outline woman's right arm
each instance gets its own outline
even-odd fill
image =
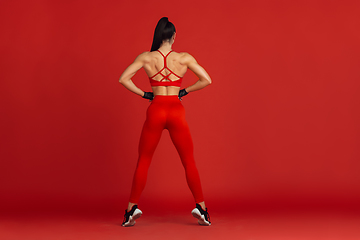
[[[187,53],[186,52],[185,59],[185,63],[190,70],[200,79],[194,84],[190,86],[185,88],[186,92],[191,92],[199,90],[211,84],[213,82],[212,81],[209,75],[204,68],[200,66],[197,62],[194,57]]]
[[[136,73],[136,72],[144,66],[144,58],[146,53],[142,53],[135,59],[133,63],[128,66],[122,74],[119,79],[119,82],[127,89],[134,93],[143,97],[144,95],[144,91],[143,91],[136,86],[132,81],[131,79]]]

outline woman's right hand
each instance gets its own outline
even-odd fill
[[[188,93],[185,88],[183,89],[182,89],[179,91],[178,98],[181,100],[184,95],[185,97]]]

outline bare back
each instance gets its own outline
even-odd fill
[[[153,92],[154,95],[178,95],[180,90],[181,80],[188,68],[200,79],[192,85],[185,88],[187,93],[199,90],[211,84],[211,79],[207,72],[197,62],[193,56],[185,52],[179,53],[170,51],[171,49],[171,45],[170,47],[166,47],[157,51],[149,52],[144,52],[137,56],[133,63],[129,65],[121,75],[119,81],[121,83],[129,90],[143,97],[145,93],[133,83],[131,79],[142,67],[149,77]],[[166,62],[167,67],[164,68]]]
[[[168,75],[168,79],[172,81],[176,81],[183,77],[186,72],[188,67],[185,63],[185,53],[171,52],[166,58],[166,62],[167,68],[163,69],[164,67],[164,58],[169,52],[162,53],[163,55],[157,51],[148,52],[144,58],[145,62],[143,67],[146,73],[149,77],[153,77],[152,79],[156,81],[170,81],[168,80],[163,80],[162,75]],[[153,86],[152,88],[154,95],[178,95],[180,87],[174,86]],[[176,74],[171,74],[171,72],[167,69],[169,69]],[[157,74],[161,70],[161,74]]]

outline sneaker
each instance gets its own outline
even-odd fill
[[[196,208],[193,209],[191,213],[194,217],[198,219],[198,222],[200,225],[209,226],[211,225],[210,218],[209,213],[208,215],[207,208],[206,208],[205,212],[199,204],[196,204]]]
[[[134,205],[130,211],[125,210],[124,219],[122,225],[124,227],[133,226],[136,222],[135,220],[139,218],[142,214],[142,211],[136,207],[138,206],[136,205]]]

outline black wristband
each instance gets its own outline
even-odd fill
[[[180,100],[183,96],[185,96],[189,93],[184,89],[181,89],[179,92],[178,96]]]
[[[154,96],[153,92],[144,92],[144,95],[141,97],[143,98],[151,100],[153,100]]]

